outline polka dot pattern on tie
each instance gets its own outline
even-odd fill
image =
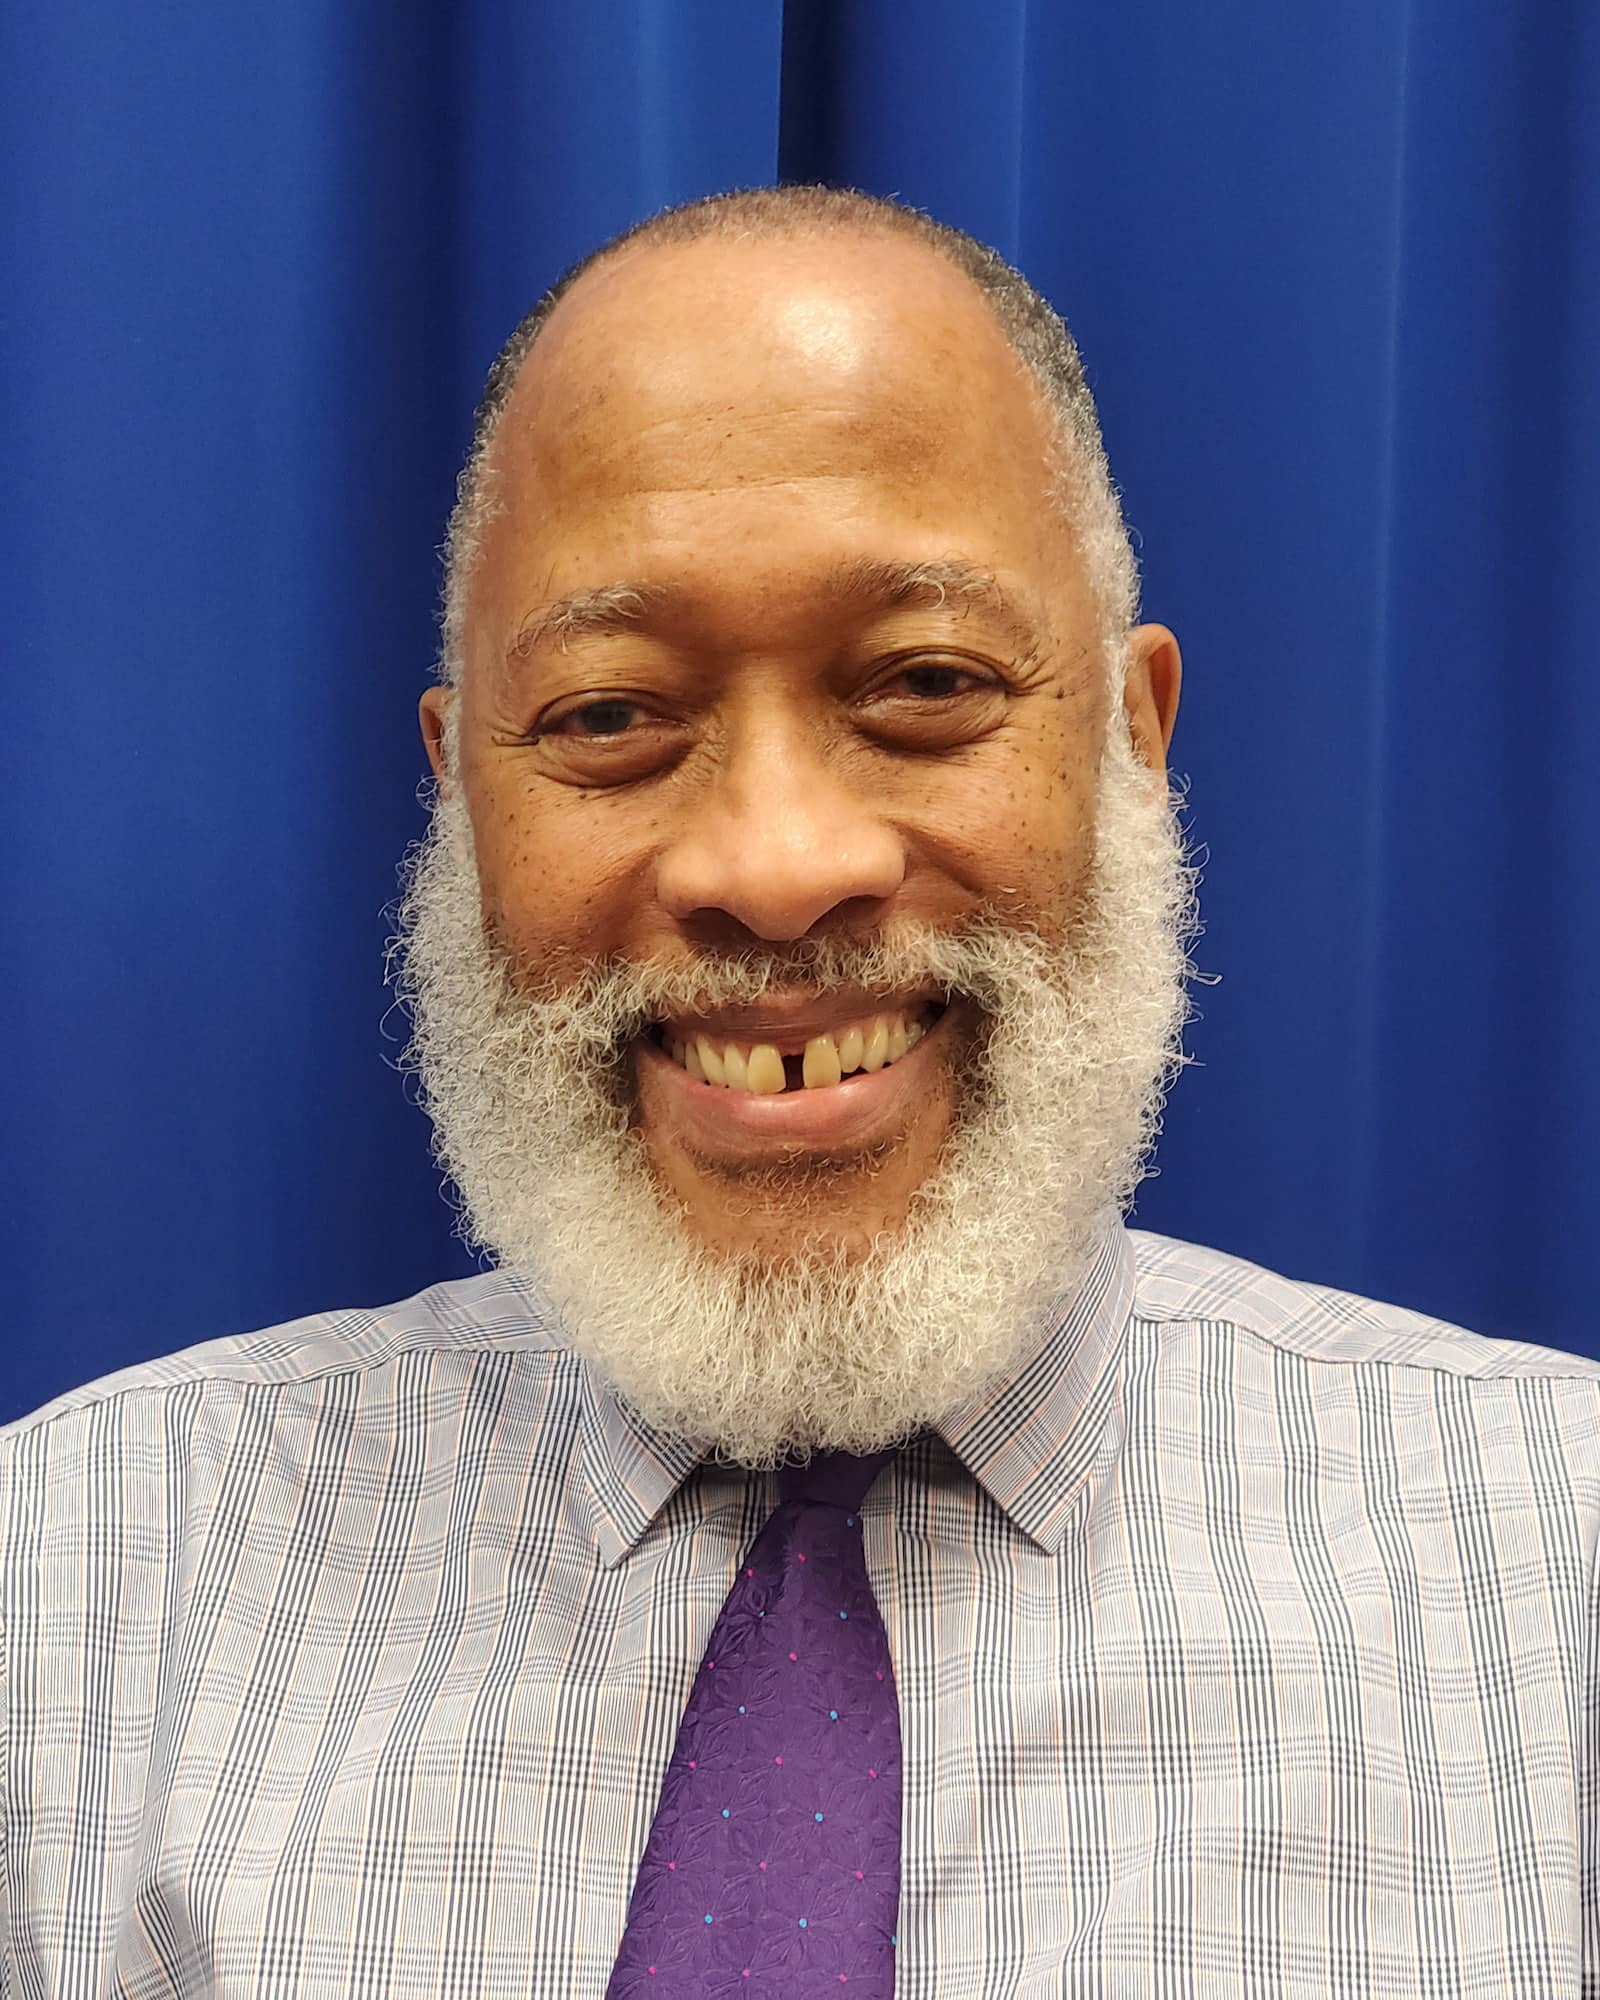
[[[783,1475],[786,1492],[740,1567],[711,1637],[684,1714],[638,1875],[607,2000],[732,1992],[782,1995],[844,1987],[862,2000],[891,2000],[899,1890],[900,1750],[898,1710],[887,1640],[866,1567],[859,1504],[886,1455],[873,1460],[823,1459]]]

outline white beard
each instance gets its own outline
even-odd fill
[[[867,943],[819,939],[668,966],[604,963],[561,993],[513,976],[483,924],[470,824],[458,787],[437,799],[429,835],[410,857],[396,949],[398,985],[415,1025],[409,1057],[435,1125],[435,1155],[462,1195],[462,1233],[504,1263],[528,1268],[559,1313],[568,1338],[648,1421],[732,1462],[758,1467],[815,1450],[876,1451],[953,1415],[1028,1356],[1049,1305],[1079,1282],[1103,1223],[1132,1199],[1178,1057],[1194,893],[1172,802],[1114,728],[1102,763],[1093,869],[1064,944],[1051,945],[1012,915],[993,913],[955,933],[897,925]],[[819,1177],[795,1176],[796,1250],[784,1259],[713,1252],[698,1241],[651,1168],[633,1122],[633,1039],[651,1021],[840,982],[887,992],[936,984],[977,1003],[985,1025],[961,1070],[955,1122],[901,1229],[859,1254],[819,1250],[801,1225],[829,1196]],[[785,1183],[782,1168],[762,1177],[766,1214]]]

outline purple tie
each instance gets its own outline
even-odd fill
[[[893,1992],[899,1880],[901,1787],[899,1714],[887,1639],[865,1564],[859,1507],[889,1452],[864,1458],[831,1453],[780,1473],[780,1501],[748,1552],[717,1620],[682,1720],[642,1860],[606,2000],[675,2000],[720,1995],[792,1999],[848,1989],[844,2000],[889,2000]]]

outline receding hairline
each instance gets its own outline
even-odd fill
[[[646,283],[645,268],[656,262],[730,248],[839,243],[869,246],[875,238],[902,245],[927,260],[934,270],[952,276],[1015,361],[1022,360],[982,287],[931,239],[868,215],[858,219],[844,217],[837,220],[795,218],[782,228],[708,230],[682,234],[632,234],[597,251],[547,296],[549,303],[493,398],[492,415],[503,414],[538,346],[548,342],[556,331],[565,334],[570,315],[594,309],[587,295],[598,281],[618,279],[626,269],[629,283]],[[487,387],[483,404],[491,404]]]
[[[1098,417],[1075,344],[1061,317],[1025,276],[986,244],[905,204],[849,190],[784,185],[714,194],[646,218],[599,246],[564,273],[517,326],[494,361],[476,412],[472,444],[460,477],[447,542],[441,679],[459,681],[467,584],[480,554],[482,532],[492,512],[493,448],[504,413],[529,357],[556,311],[584,281],[643,251],[682,248],[704,241],[759,242],[842,236],[891,238],[919,245],[965,280],[1041,397],[1046,451],[1061,464],[1062,482],[1076,488],[1071,512],[1092,511],[1099,519],[1087,525],[1085,557],[1111,626],[1127,629],[1137,604],[1137,570],[1105,459]]]
[[[485,485],[495,472],[492,454],[504,416],[540,345],[551,337],[552,323],[587,309],[584,295],[594,280],[617,274],[618,267],[693,252],[706,246],[855,239],[866,244],[875,237],[903,243],[922,252],[956,278],[999,337],[1011,359],[1021,364],[1027,387],[1038,399],[1043,443],[1048,451],[1059,447],[1059,423],[1036,378],[982,286],[921,223],[921,212],[884,204],[861,213],[775,209],[775,222],[757,227],[725,221],[718,227],[672,227],[679,217],[698,214],[700,204],[649,219],[597,249],[558,280],[512,336],[490,376],[476,416],[473,449],[468,468]],[[789,190],[758,190],[762,193],[787,194]],[[555,330],[564,337],[569,328],[560,325]],[[914,218],[912,226],[894,218]],[[518,341],[523,326],[528,337]]]

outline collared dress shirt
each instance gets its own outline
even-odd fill
[[[1060,1301],[1023,1369],[895,1462],[865,1503],[865,1550],[895,1659],[905,1770],[897,1993],[908,2000],[1280,1996],[1287,2000],[1595,2000],[1600,1994],[1596,1554],[1600,1512],[1600,1365],[1282,1279],[1217,1253],[1108,1225],[1087,1277]],[[774,1477],[714,1468],[633,1418],[564,1342],[528,1280],[506,1272],[441,1285],[388,1310],[333,1313],[145,1363],[68,1394],[0,1433],[0,1991],[7,1999],[600,2000],[685,1698],[737,1562],[774,1503]],[[754,1970],[739,1992],[798,2000],[813,1987]]]

